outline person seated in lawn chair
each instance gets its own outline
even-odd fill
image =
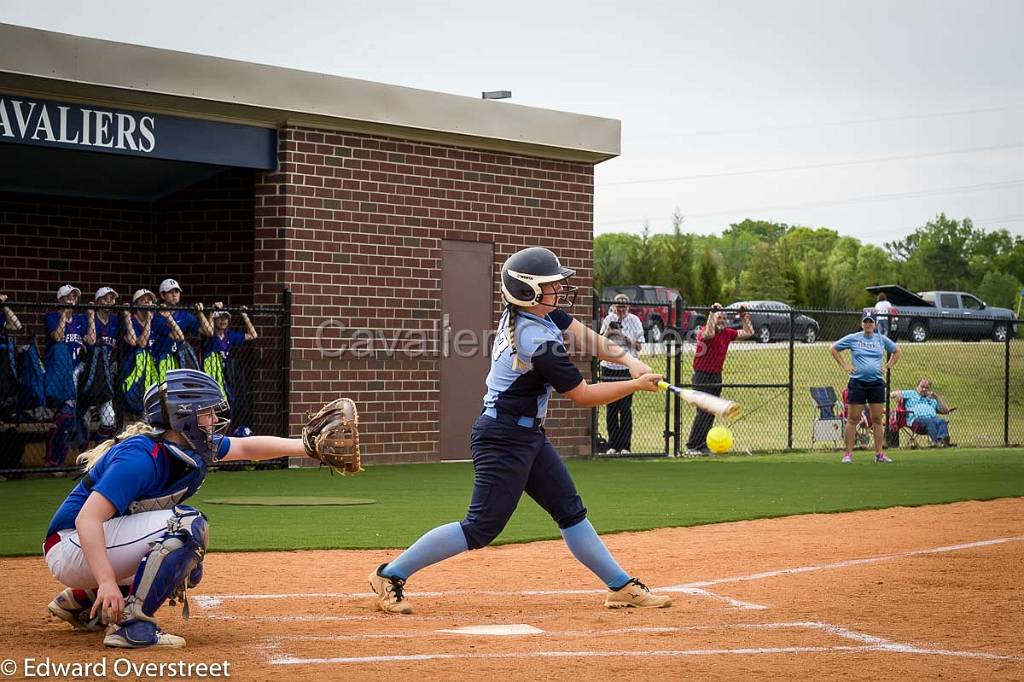
[[[915,389],[900,391],[899,395],[905,414],[906,424],[914,433],[927,434],[930,438],[933,446],[940,447],[950,447],[954,445],[950,440],[948,425],[948,421],[939,416],[951,413],[955,408],[948,406],[940,395],[933,391],[931,381],[926,378],[922,378]]]

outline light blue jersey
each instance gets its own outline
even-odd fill
[[[543,318],[523,311],[517,313],[515,328],[516,355],[513,357],[507,333],[508,312],[503,313],[492,352],[491,367],[486,380],[487,390],[483,400],[485,410],[500,412],[517,417],[544,419],[552,389],[563,392],[573,389],[583,380],[582,375],[569,358],[563,343],[563,332],[572,323],[573,317],[562,310],[556,309]]]
[[[907,420],[908,425],[912,425],[919,418],[928,418],[937,416],[938,402],[935,398],[920,395],[916,390],[905,390],[901,392],[904,402],[904,406],[909,412]]]
[[[839,351],[850,349],[851,363],[854,369],[852,378],[864,382],[876,382],[884,379],[882,371],[885,350],[891,353],[897,351],[897,344],[887,337],[876,333],[868,336],[861,332],[856,332],[845,336],[834,344],[834,348]]]

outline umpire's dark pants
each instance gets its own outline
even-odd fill
[[[609,448],[619,451],[631,449],[632,423],[632,412],[631,408],[633,396],[632,394],[607,405],[606,414],[606,424],[609,437]],[[622,381],[631,379],[629,369],[614,369],[602,368],[602,377],[604,381]]]
[[[698,450],[706,448],[706,438],[714,422],[714,414],[697,409],[686,446],[690,450]],[[694,389],[717,396],[721,395],[722,373],[711,373],[699,371],[694,371],[692,381]]]

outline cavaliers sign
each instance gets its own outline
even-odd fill
[[[277,146],[276,130],[265,128],[158,114],[111,109],[97,106],[55,102],[0,93],[0,143],[22,144],[204,163],[228,166],[268,169],[276,168]]]

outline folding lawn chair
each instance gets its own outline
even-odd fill
[[[819,442],[842,442],[844,435],[844,419],[837,406],[839,402],[834,389],[830,386],[824,387],[810,387],[810,393],[817,412],[812,422],[812,447]]]

